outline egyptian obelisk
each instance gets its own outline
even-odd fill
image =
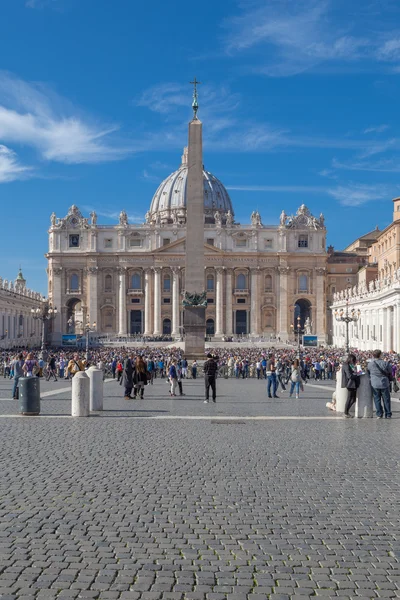
[[[193,118],[189,125],[188,160],[188,169],[186,203],[186,244],[185,277],[184,316],[185,346],[185,354],[187,358],[196,359],[204,358],[205,345],[206,299],[204,279],[204,194],[203,171],[202,134],[202,122],[197,118],[198,104],[197,82],[195,77],[194,83]]]

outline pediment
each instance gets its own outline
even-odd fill
[[[170,243],[155,250],[153,254],[166,254],[180,252],[186,252],[186,236],[185,238],[181,238]],[[224,255],[223,251],[216,247],[208,244],[204,242],[204,251],[207,256],[211,254],[216,255]]]

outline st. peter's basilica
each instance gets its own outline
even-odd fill
[[[117,226],[99,224],[95,211],[86,218],[74,204],[64,218],[58,218],[53,212],[49,232],[48,272],[49,300],[60,309],[53,325],[52,341],[59,344],[63,333],[82,333],[86,324],[95,325],[97,336],[139,334],[150,337],[164,334],[178,340],[182,335],[182,301],[185,284],[185,245],[191,241],[186,239],[187,153],[185,148],[180,167],[159,185],[142,225],[130,224],[126,212],[122,209]],[[281,211],[278,226],[264,225],[260,213],[252,211],[249,226],[235,222],[235,211],[228,193],[222,182],[205,169],[203,173],[205,221],[204,246],[205,259],[204,288],[207,292],[206,333],[217,340],[242,335],[253,338],[277,336],[283,341],[291,337],[299,315],[303,331],[307,320],[309,332],[317,335],[321,343],[326,342],[327,328],[326,269],[327,265],[326,232],[323,214],[315,218],[303,203],[293,216]]]

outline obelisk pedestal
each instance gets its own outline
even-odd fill
[[[185,351],[186,358],[193,359],[203,359],[205,350],[206,298],[204,280],[204,195],[202,141],[202,123],[195,117],[189,124],[189,135],[188,158],[186,238],[185,285],[184,311]]]

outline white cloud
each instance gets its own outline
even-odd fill
[[[225,51],[229,56],[245,52],[252,58],[250,70],[276,77],[295,75],[311,69],[321,64],[345,62],[353,64],[368,61],[391,63],[400,61],[400,39],[396,31],[390,31],[389,25],[381,29],[386,33],[380,33],[376,22],[377,16],[372,17],[371,7],[360,5],[359,18],[354,20],[348,19],[345,25],[337,17],[336,3],[331,0],[259,0],[255,2],[241,4],[242,10],[240,15],[226,20],[224,24],[227,33],[224,40]]]
[[[44,159],[70,164],[75,163],[97,163],[121,159],[134,149],[113,143],[112,135],[119,128],[114,125],[109,126],[97,123],[85,116],[81,116],[67,101],[39,85],[29,84],[0,71],[0,139],[7,143],[34,147]]]
[[[389,158],[387,159],[382,159],[374,161],[358,160],[347,162],[343,162],[333,158],[332,167],[339,170],[363,171],[374,172],[391,172],[396,173],[400,172],[400,158]]]
[[[365,184],[351,183],[349,184],[341,185],[328,189],[328,194],[344,206],[360,206],[370,201],[385,200],[392,197],[393,193],[393,186],[385,185],[373,185]],[[400,186],[394,186],[397,188]]]
[[[371,126],[367,128],[363,131],[364,134],[377,133],[382,133],[387,130],[389,129],[389,125],[385,124],[381,124],[383,125],[375,126]]]
[[[39,9],[41,9],[46,7],[59,8],[61,0],[26,0],[25,6],[28,8]]]
[[[10,182],[15,180],[20,179],[26,178],[31,170],[31,168],[20,164],[15,153],[4,145],[0,145],[0,183]]]
[[[227,185],[226,188],[231,191],[262,192],[290,193],[323,193],[327,191],[327,187],[315,186],[293,185],[289,186],[285,185],[248,185],[242,186],[232,185],[234,186]]]
[[[111,210],[94,207],[89,205],[85,205],[81,208],[88,213],[95,211],[99,217],[103,217],[110,220],[118,222],[119,221],[119,217],[121,210],[126,210],[122,206],[120,210]],[[133,224],[134,223],[138,223],[140,224],[144,222],[144,217],[135,213],[131,213],[128,211],[126,211],[128,215],[128,221]]]

